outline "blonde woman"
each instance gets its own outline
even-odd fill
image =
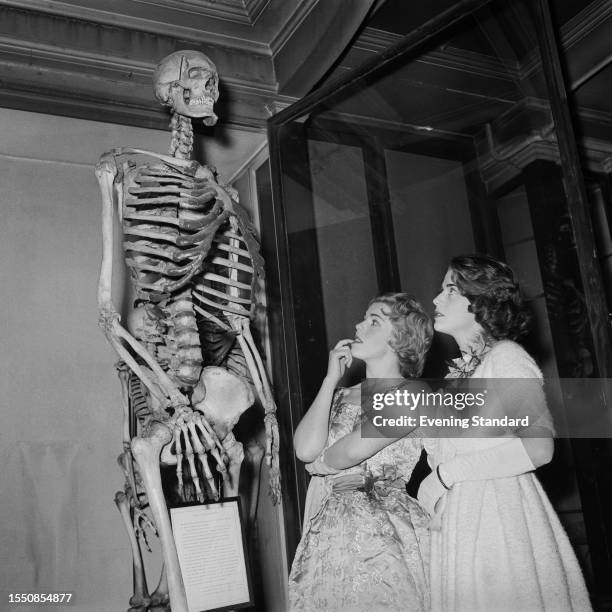
[[[420,440],[405,438],[370,456],[368,460],[342,471],[326,467],[324,451],[337,440],[360,427],[360,385],[350,388],[336,389],[338,382],[354,358],[366,363],[366,378],[395,379],[420,376],[433,333],[431,320],[417,301],[406,293],[380,295],[370,303],[362,322],[357,324],[355,338],[339,341],[330,353],[327,374],[313,403],[296,429],[294,443],[297,457],[308,464],[313,475],[307,498],[307,509],[302,538],[298,547],[289,578],[290,611],[359,612],[408,611],[423,612],[429,609],[428,564],[429,543],[426,514],[415,500],[408,496],[404,487],[422,451]],[[363,438],[366,448],[371,442]]]

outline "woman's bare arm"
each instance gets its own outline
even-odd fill
[[[356,465],[369,458],[391,444],[408,435],[415,435],[416,425],[419,421],[419,415],[427,412],[426,406],[416,410],[409,400],[405,405],[397,400],[393,403],[385,406],[383,410],[371,410],[372,406],[361,406],[369,415],[365,422],[359,427],[339,440],[325,451],[324,460],[327,465],[336,469],[344,469]],[[422,380],[406,380],[399,390],[401,394],[405,392],[417,396],[430,390],[429,386]],[[398,421],[407,415],[411,415],[414,425],[386,427],[378,425],[374,416],[375,414],[388,419]],[[395,388],[390,394],[395,394]]]
[[[356,465],[369,458],[387,446],[400,438],[362,438],[361,427],[345,436],[336,442],[325,451],[324,460],[327,465],[336,469],[345,469]]]
[[[306,463],[314,461],[319,455],[325,446],[328,435],[330,410],[336,386],[347,368],[353,363],[350,348],[351,340],[345,339],[338,342],[329,354],[327,374],[316,397],[294,432],[294,446],[297,458]]]
[[[295,430],[294,437],[294,446],[297,459],[307,463],[313,461],[322,451],[326,443],[328,435],[330,409],[336,384],[333,380],[325,378],[315,399]]]

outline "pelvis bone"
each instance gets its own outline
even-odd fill
[[[205,456],[205,451],[211,451],[214,455],[216,451],[210,430],[202,422],[211,426],[217,439],[224,442],[241,416],[254,403],[254,395],[249,385],[240,377],[235,375],[224,368],[211,366],[203,369],[198,383],[194,389],[192,397],[193,412],[178,420],[173,429],[173,440],[162,450],[161,462],[167,465],[177,465],[179,492],[183,494],[182,460],[187,459],[198,497],[202,501],[203,499],[195,463],[197,461],[208,483],[212,483],[212,475]],[[222,477],[226,479],[226,473],[222,471]],[[201,414],[205,419],[197,418]],[[217,463],[219,468],[220,456]]]
[[[194,408],[202,412],[215,431],[221,442],[232,431],[243,412],[254,403],[254,394],[250,387],[243,378],[235,375],[224,368],[218,367],[207,367],[203,369],[198,383],[194,389],[192,396],[192,403]]]

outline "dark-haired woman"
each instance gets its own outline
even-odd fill
[[[424,441],[433,472],[421,483],[418,498],[433,516],[431,571],[432,610],[437,612],[582,611],[591,609],[581,572],[569,541],[547,497],[534,473],[534,469],[551,460],[553,451],[552,421],[546,406],[541,385],[542,374],[532,358],[516,341],[526,329],[527,321],[518,286],[511,269],[505,264],[482,254],[454,257],[444,278],[441,291],[435,299],[435,330],[454,336],[462,353],[450,376],[487,379],[500,389],[501,405],[507,416],[512,417],[514,410],[531,411],[530,427],[508,433],[508,437],[438,438]],[[510,387],[489,379],[516,379]]]
[[[325,463],[325,452],[335,441],[360,428],[360,385],[350,388],[336,389],[338,382],[354,357],[366,363],[366,378],[400,379],[404,376],[419,377],[433,334],[431,319],[411,296],[401,293],[380,295],[370,303],[363,321],[357,324],[355,338],[339,341],[330,353],[327,374],[313,403],[296,429],[294,443],[297,457],[308,464],[313,475],[308,491],[302,538],[297,549],[289,579],[289,607],[290,611],[352,612],[413,611],[426,612],[429,608],[428,565],[429,546],[428,517],[418,503],[406,493],[405,485],[421,453],[421,440],[405,438],[380,450],[380,440],[357,438],[355,445],[365,445],[364,455],[370,459],[345,470],[329,469]]]

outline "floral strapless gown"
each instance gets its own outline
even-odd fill
[[[429,609],[428,563],[430,546],[427,515],[416,501],[406,493],[405,486],[421,454],[421,441],[413,438],[405,438],[392,444],[361,464],[333,476],[313,477],[310,484],[302,538],[298,546],[289,578],[289,608],[292,612],[305,611],[344,612],[425,611]],[[344,402],[344,390],[339,390],[333,401],[327,447],[359,425],[360,406]]]

